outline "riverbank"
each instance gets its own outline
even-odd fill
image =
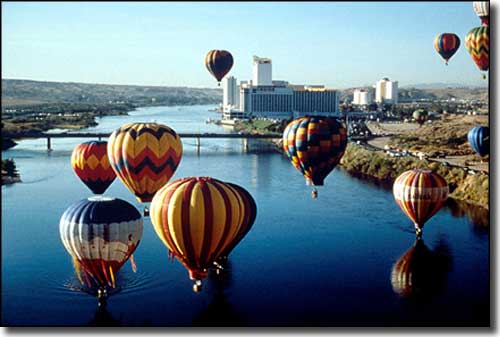
[[[432,161],[425,159],[420,160],[413,157],[390,157],[381,151],[372,151],[353,143],[349,143],[339,165],[354,177],[366,177],[377,181],[384,184],[392,184],[399,175],[405,171],[412,169],[428,169],[438,173],[447,181],[450,189],[450,198],[464,202],[487,209],[489,209],[489,176],[485,174],[469,174],[467,170],[461,168],[442,165],[441,163]]]

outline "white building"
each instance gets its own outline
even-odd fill
[[[358,105],[368,105],[372,103],[373,103],[373,97],[372,90],[368,89],[355,89],[353,93],[353,104]]]
[[[233,109],[239,107],[240,92],[239,87],[237,84],[237,79],[232,76],[228,76],[223,79],[223,111]]]
[[[398,104],[398,81],[391,81],[387,78],[384,78],[376,82],[376,94],[375,101],[379,103]]]
[[[257,86],[273,86],[272,79],[272,63],[271,59],[267,58],[261,58],[257,56],[253,56],[253,76],[252,85]]]

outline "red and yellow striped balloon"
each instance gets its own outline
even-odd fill
[[[465,41],[465,46],[471,57],[474,62],[480,70],[485,71],[489,69],[489,26],[481,26],[472,29],[466,36]]]
[[[410,170],[403,173],[395,180],[393,187],[393,193],[397,204],[402,210],[414,223],[417,234],[421,234],[422,229],[426,221],[432,217],[444,204],[448,196],[448,183],[438,174],[428,170],[416,170]]]
[[[112,133],[108,142],[108,154],[111,165],[116,174],[129,190],[134,193],[140,202],[150,202],[157,190],[167,183],[174,173],[180,162],[183,151],[182,143],[178,134],[166,125],[154,123],[132,123],[124,125]]]
[[[164,186],[156,193],[151,204],[150,216],[156,233],[167,247],[170,253],[178,259],[188,270],[191,279],[196,281],[194,287],[195,291],[199,290],[202,278],[206,277],[208,268],[241,237],[242,233],[246,231],[255,211],[248,201],[248,196],[241,192],[242,188],[208,177],[190,177],[176,180]]]
[[[90,141],[77,145],[73,150],[71,158],[71,164],[75,173],[88,188],[95,194],[103,194],[117,176],[110,165],[107,153],[107,141]]]

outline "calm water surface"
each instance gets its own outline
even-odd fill
[[[54,152],[46,154],[46,140],[25,140],[15,148],[3,152],[1,156],[15,158],[23,183],[2,187],[2,320],[5,325],[133,325],[174,326],[197,325],[248,325],[252,326],[283,325],[353,326],[374,325],[442,325],[449,326],[472,325],[489,325],[489,237],[488,212],[452,203],[436,214],[425,226],[423,242],[413,254],[409,272],[414,274],[418,284],[406,287],[391,283],[392,266],[415,244],[415,237],[411,223],[395,204],[391,190],[351,177],[337,168],[326,180],[317,199],[313,200],[303,178],[281,154],[262,150],[261,143],[252,143],[248,154],[242,151],[241,140],[233,139],[202,140],[200,155],[196,152],[193,139],[183,139],[185,153],[173,179],[189,176],[210,176],[244,186],[257,201],[258,214],[253,228],[230,256],[227,268],[220,274],[210,273],[200,293],[193,293],[187,271],[178,261],[169,261],[166,248],[155,234],[149,218],[145,217],[143,238],[134,255],[139,270],[133,274],[129,262],[117,273],[119,289],[109,298],[107,307],[98,309],[96,299],[83,291],[75,275],[71,259],[60,241],[58,228],[61,215],[69,205],[92,194],[73,173],[69,155],[76,144],[89,139],[52,139]],[[218,118],[217,113],[208,111],[211,106],[141,108],[127,116],[103,117],[92,131],[111,132],[127,121],[159,122],[167,124],[179,132],[231,132],[218,126],[204,123],[207,118]],[[117,178],[105,194],[126,200],[142,211],[142,206]],[[414,295],[405,298],[398,294],[410,292]]]

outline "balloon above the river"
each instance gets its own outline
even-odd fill
[[[434,172],[427,170],[421,170],[417,169],[407,171],[398,176],[395,181],[393,187],[393,192],[396,202],[403,212],[413,221],[417,235],[421,235],[424,224],[443,206],[448,196],[448,185],[444,178]]]
[[[103,194],[117,176],[110,165],[107,153],[107,141],[90,141],[77,145],[73,150],[71,158],[71,162],[74,172],[89,189],[95,194]]]
[[[336,167],[343,155],[347,144],[347,133],[346,129],[340,122],[333,118],[327,117],[303,117],[294,120],[287,125],[283,133],[283,147],[284,151],[290,159],[293,166],[304,175],[307,185],[322,186],[327,175]],[[316,188],[313,191],[313,197],[315,197]]]
[[[150,202],[157,190],[167,183],[173,175],[179,164],[183,153],[183,146],[179,135],[172,129],[165,125],[154,123],[132,123],[124,125],[112,133],[109,139],[107,150],[111,165],[116,174],[129,190],[134,193],[140,202]]]
[[[230,52],[223,50],[212,50],[207,53],[205,60],[205,65],[208,71],[216,78],[220,86],[220,82],[225,75],[230,71],[233,65],[233,58]]]
[[[477,67],[482,71],[488,71],[489,67],[489,26],[481,26],[471,29],[466,36],[465,40],[465,44],[466,48]],[[483,73],[483,79],[487,78]]]
[[[460,46],[460,41],[459,37],[455,34],[451,33],[443,33],[436,36],[434,40],[434,46],[436,50],[441,56],[445,61],[446,66],[449,60],[456,52]]]
[[[177,258],[188,270],[190,278],[195,281],[193,288],[197,292],[201,286],[201,279],[207,276],[208,270],[223,254],[227,254],[234,246],[248,231],[255,217],[256,210],[250,201],[248,192],[244,193],[242,188],[208,177],[190,177],[176,180],[162,187],[153,198],[150,215],[154,228],[158,236],[168,248],[170,254]]]
[[[476,126],[471,129],[468,133],[468,139],[469,143],[474,150],[478,155],[483,156],[489,154],[489,127],[483,126]]]
[[[62,243],[74,260],[75,266],[79,279],[83,284],[82,273],[89,288],[96,283],[101,290],[107,287],[115,287],[115,274],[130,257],[137,247],[142,237],[143,223],[141,215],[135,207],[122,199],[101,197],[94,197],[78,201],[67,208],[61,217],[59,226]]]

